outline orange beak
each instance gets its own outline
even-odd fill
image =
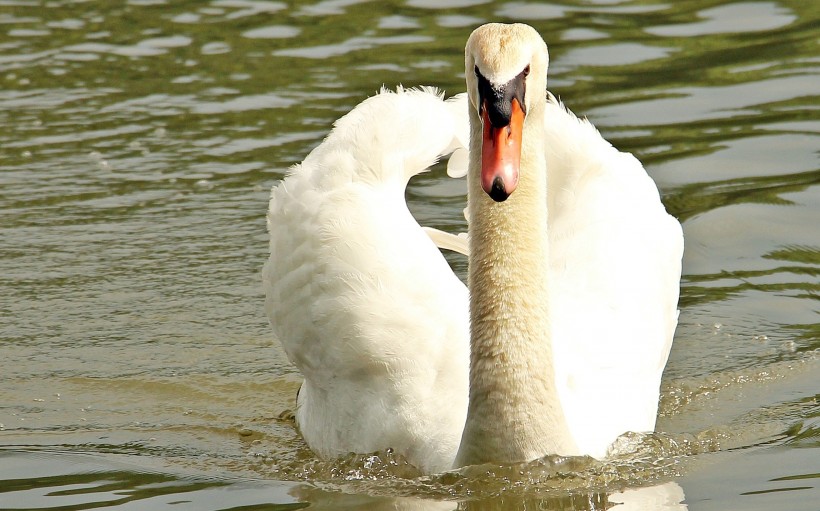
[[[511,113],[510,122],[507,126],[499,127],[493,126],[490,120],[486,100],[480,113],[483,125],[481,179],[482,189],[498,203],[507,199],[513,192],[518,184],[522,137],[523,125],[525,114],[518,100],[514,98],[511,102]]]

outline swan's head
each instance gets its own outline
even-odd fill
[[[545,101],[546,79],[548,56],[546,44],[536,30],[527,25],[490,23],[477,28],[468,39],[465,51],[466,79],[471,108],[475,109],[482,123],[481,180],[483,190],[497,202],[505,201],[517,186],[522,143],[526,114],[539,102]]]

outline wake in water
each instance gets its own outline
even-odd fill
[[[298,455],[283,463],[278,453],[255,450],[250,462],[243,463],[244,469],[264,478],[308,482],[325,490],[367,495],[372,497],[446,500],[557,499],[565,504],[573,502],[571,509],[605,509],[602,503],[613,502],[609,497],[627,488],[642,492],[656,492],[659,484],[668,490],[666,482],[685,473],[696,455],[758,445],[792,441],[799,435],[811,434],[811,428],[805,428],[801,419],[811,414],[816,402],[798,400],[777,405],[756,407],[742,412],[735,406],[733,417],[695,432],[679,432],[623,435],[612,445],[607,461],[599,461],[592,458],[550,456],[527,463],[504,465],[491,464],[467,467],[442,474],[424,476],[404,459],[389,450],[367,454],[353,454],[334,460],[317,460],[303,444]],[[696,418],[702,413],[713,414],[712,406],[724,407],[735,400],[734,394],[754,395],[781,381],[809,375],[816,370],[820,357],[815,350],[764,367],[725,371],[696,379],[673,381],[665,384],[661,404],[661,417],[664,423],[674,427],[689,424],[694,416],[699,424],[709,423]]]

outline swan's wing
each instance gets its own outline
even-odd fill
[[[602,457],[612,439],[627,431],[649,431],[654,429],[661,376],[668,357],[676,324],[683,241],[680,224],[665,211],[654,183],[634,156],[614,150],[587,121],[580,121],[550,97],[546,114],[550,253],[553,340],[556,370],[556,382],[569,425],[581,450]]]
[[[430,227],[422,227],[436,246],[441,249],[454,251],[466,256],[469,256],[469,246],[467,233],[461,233],[457,235],[449,233]]]
[[[448,470],[454,458],[466,414],[468,355],[468,305],[466,289],[450,269],[442,255],[409,212],[403,196],[407,180],[458,146],[459,121],[451,116],[461,98],[448,103],[429,91],[398,91],[369,98],[337,122],[333,131],[286,179],[272,190],[268,216],[271,254],[263,272],[267,311],[275,336],[306,379],[297,403],[297,421],[307,442],[318,454],[328,457],[351,452],[367,452],[392,447],[425,470]]]

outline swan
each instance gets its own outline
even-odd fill
[[[646,432],[654,430],[661,376],[668,357],[676,324],[683,239],[680,224],[664,210],[656,186],[635,156],[615,150],[588,121],[578,119],[546,89],[548,48],[534,28],[521,24],[487,24],[476,29],[467,40],[465,55],[467,93],[447,99],[431,88],[379,92],[339,119],[326,139],[272,189],[267,218],[271,254],[263,269],[266,311],[276,337],[304,379],[297,397],[296,422],[306,442],[319,456],[328,458],[391,448],[427,474],[476,463],[529,461],[549,454],[605,457],[612,442],[626,431]],[[468,235],[463,237],[420,226],[410,213],[403,195],[409,179],[449,154],[448,174],[467,175]],[[468,254],[468,287],[457,278],[441,254],[440,247]]]

